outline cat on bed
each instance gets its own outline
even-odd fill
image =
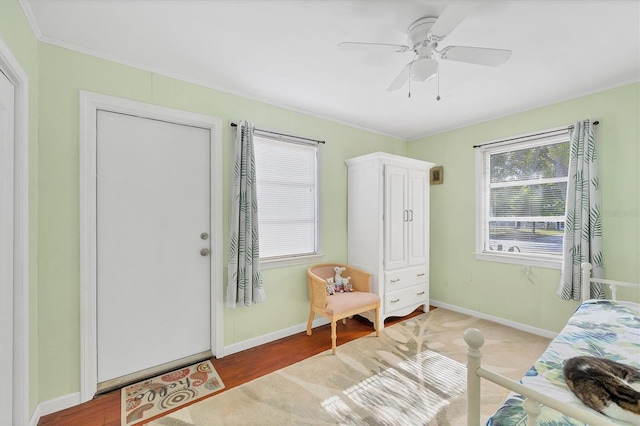
[[[568,359],[565,363],[563,370],[564,376],[568,386],[583,403],[593,409],[609,417],[640,425],[640,371],[630,366],[606,359],[588,356],[580,356]]]

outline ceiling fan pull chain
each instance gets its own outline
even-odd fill
[[[436,100],[439,101],[441,99],[440,94],[440,87],[439,83],[440,77],[439,79],[440,72],[438,72],[437,77],[437,95]]]
[[[411,78],[409,77],[408,79],[409,84],[408,93],[408,98],[412,97],[411,96]],[[413,62],[412,61],[409,70],[409,75],[410,77],[411,73],[411,67],[413,66]],[[415,59],[415,56],[414,57]]]

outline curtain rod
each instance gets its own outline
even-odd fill
[[[483,144],[475,145],[472,147],[475,148],[500,143],[512,141],[520,139],[529,138],[537,136],[540,136],[552,133],[555,133],[563,129],[554,130],[543,132],[532,134],[516,137]],[[570,125],[565,129],[570,130],[574,129],[574,125]],[[592,125],[598,125],[600,121],[594,121]]]
[[[325,144],[325,141],[321,140],[314,139],[296,136],[277,132],[271,131],[255,128],[255,130],[265,133],[267,133],[280,136],[288,137],[297,139],[311,141],[317,143]],[[233,127],[238,127],[237,123],[231,121],[230,126]]]

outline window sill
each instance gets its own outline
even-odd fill
[[[474,252],[475,256],[477,260],[505,263],[554,269],[561,269],[562,265],[562,261],[559,259],[545,257],[529,256],[522,256],[506,254],[491,253],[491,254],[484,252]]]
[[[272,269],[290,266],[305,264],[311,264],[318,263],[322,259],[324,255],[320,253],[313,255],[290,257],[277,259],[263,260],[260,261],[260,266],[261,270]]]

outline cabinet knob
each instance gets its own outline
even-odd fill
[[[399,277],[398,279],[390,280],[390,282],[399,282],[400,281]]]
[[[419,296],[423,295],[426,293],[423,291],[416,294]]]
[[[426,273],[421,273],[416,275],[419,277],[426,275],[424,274]]]
[[[399,297],[398,299],[392,300],[391,299],[390,303],[396,303],[400,301]]]

